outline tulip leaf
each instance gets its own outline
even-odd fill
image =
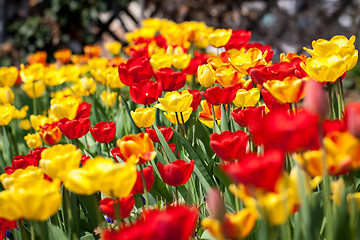
[[[207,166],[205,162],[197,153],[195,149],[191,146],[187,140],[180,135],[180,134],[173,130],[175,132],[174,133],[179,141],[188,153],[189,154],[189,158],[194,160],[195,163],[195,167],[197,167],[199,171],[210,185],[210,186],[214,186],[215,184],[214,180],[212,178]]]
[[[229,130],[229,124],[226,112],[226,109],[224,104],[221,104],[221,119],[220,124],[222,132],[223,131]]]
[[[56,226],[52,224],[48,224],[49,235],[51,240],[64,240],[68,239],[64,232],[62,231]]]
[[[177,159],[176,157],[169,146],[160,130],[158,129],[156,125],[154,125],[154,128],[158,137],[163,148],[170,162],[176,161]],[[173,130],[176,134],[177,132]]]
[[[100,119],[103,121],[109,122],[110,120],[108,114],[107,115],[106,111],[103,106],[98,100],[99,99],[95,97],[93,98],[94,102],[95,114],[97,113],[98,116],[97,108],[99,111],[100,109],[101,115]]]
[[[137,127],[131,116],[130,112],[131,112],[129,107],[127,103],[123,97],[124,96],[121,96],[122,102],[124,105],[130,119],[131,124],[133,128],[133,133],[136,134],[140,133],[142,132],[140,128]]]
[[[156,197],[157,195],[158,199],[166,199],[166,201],[171,202],[172,200],[172,196],[167,189],[165,184],[158,175],[154,173],[154,182],[153,186],[150,190],[149,192],[152,196]]]
[[[104,221],[104,216],[100,213],[99,208],[99,199],[97,195],[98,194],[94,194],[90,196],[82,195],[77,195],[78,197],[79,202],[84,213],[88,220],[88,222],[91,228],[91,230],[94,230],[100,223]]]

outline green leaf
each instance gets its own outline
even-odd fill
[[[56,226],[52,224],[49,224],[48,227],[49,232],[49,236],[51,240],[66,240],[68,239],[64,232],[62,231]]]
[[[124,96],[121,96],[122,102],[124,105],[130,119],[132,127],[133,127],[133,133],[136,134],[140,133],[142,132],[140,128],[137,127],[131,116],[130,112],[131,112],[127,103],[123,97]]]
[[[221,118],[220,122],[221,130],[224,131],[229,130],[229,124],[226,112],[225,105],[223,104],[221,104]]]
[[[163,135],[159,129],[158,129],[156,125],[154,125],[154,128],[158,137],[163,148],[170,162],[176,161],[177,159],[173,152],[172,151],[168,144],[165,140]],[[176,134],[177,132],[173,130]]]

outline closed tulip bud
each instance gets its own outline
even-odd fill
[[[27,119],[23,119],[19,121],[18,127],[22,129],[27,131],[30,130],[31,126],[30,121]]]
[[[51,107],[50,108],[52,112],[57,119],[67,118],[72,121],[75,117],[77,113],[78,107],[80,105],[81,99],[73,96],[67,96],[69,97],[57,98],[53,98],[50,103],[51,103]]]
[[[162,179],[165,183],[171,186],[178,186],[185,185],[191,176],[194,166],[194,159],[189,162],[184,161],[184,160],[179,159],[175,161],[170,163],[169,163],[164,166],[161,162],[158,162],[157,166]]]
[[[150,108],[138,108],[134,111],[131,111],[131,116],[137,126],[137,127],[142,128],[150,127],[155,121],[155,108]]]
[[[82,137],[88,132],[91,125],[90,122],[89,118],[85,118],[70,120],[66,118],[64,118],[59,121],[58,126],[63,134],[69,139],[81,138]]]
[[[10,121],[14,118],[15,112],[16,110],[14,106],[9,104],[4,104],[6,105],[0,105],[0,126],[4,126],[8,125]]]
[[[57,122],[55,122],[51,124],[46,124],[40,127],[40,129],[39,133],[44,142],[49,145],[53,145],[59,142],[61,138],[62,134],[58,126],[57,127]]]
[[[197,73],[199,81],[199,82],[202,86],[207,88],[212,86],[215,82],[214,76],[214,72],[210,64],[204,64],[206,65],[201,65],[198,67],[198,71]]]
[[[255,105],[260,99],[260,92],[257,88],[253,88],[248,91],[244,89],[240,89],[237,91],[235,99],[234,98],[233,102],[237,107],[244,107],[255,106]]]
[[[105,90],[101,93],[100,97],[104,103],[104,105],[110,107],[114,106],[114,105],[116,102],[117,96],[117,92],[112,92]]]
[[[36,148],[41,146],[42,142],[42,140],[39,133],[32,134],[28,133],[24,138],[24,140],[25,140],[28,147],[31,148]]]
[[[172,64],[175,68],[179,69],[183,69],[187,67],[189,65],[191,58],[192,57],[188,54],[185,53],[181,54],[174,54],[172,58]]]
[[[349,132],[354,136],[358,138],[360,138],[360,121],[359,123],[360,115],[360,102],[352,102],[354,103],[349,103],[345,108],[345,114],[344,121],[346,125]]]
[[[320,83],[313,80],[311,80],[307,82],[305,92],[304,104],[304,108],[308,109],[311,113],[317,114],[323,119],[327,117],[329,110],[329,103],[326,92],[323,88],[323,84]]]
[[[208,38],[209,42],[209,44],[213,46],[218,48],[226,45],[230,39],[232,34],[232,29],[216,29],[215,31],[210,34]]]
[[[15,83],[18,78],[19,74],[17,68],[12,66],[10,67],[0,67],[0,87],[9,86],[7,87],[12,87]]]
[[[90,127],[90,132],[91,134],[97,142],[102,143],[108,143],[114,139],[116,132],[116,126],[114,122],[112,121],[108,122],[102,121],[98,123],[93,127]]]

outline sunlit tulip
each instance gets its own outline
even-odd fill
[[[16,110],[14,106],[9,104],[4,104],[6,105],[0,105],[0,126],[4,126],[8,125],[10,121],[14,118],[15,112]]]
[[[167,184],[171,186],[178,186],[185,185],[191,176],[193,172],[194,164],[194,160],[187,162],[181,159],[169,163],[164,166],[161,162],[158,162],[157,166],[161,177],[163,181]]]
[[[136,111],[131,111],[131,116],[137,126],[137,127],[141,128],[150,127],[155,121],[155,108],[138,108],[134,110]]]
[[[114,42],[106,43],[105,46],[110,53],[114,55],[118,55],[120,53],[122,46],[121,42],[115,41]]]
[[[0,87],[6,87],[4,86],[11,87],[15,84],[15,83],[19,75],[18,70],[13,66],[9,67],[0,67]]]
[[[180,54],[174,54],[172,57],[172,64],[175,68],[179,69],[183,69],[187,67],[189,65],[191,58],[192,57],[188,54],[184,53]]]
[[[22,63],[21,65],[20,76],[22,81],[25,83],[29,83],[41,80],[43,78],[44,74],[44,70],[45,68],[43,64],[39,63],[34,63],[36,64],[31,64],[25,67]]]
[[[157,100],[161,103],[154,106],[164,111],[172,112],[176,112],[178,113],[186,111],[190,108],[193,98],[193,96],[186,90],[181,93],[173,91],[174,92],[169,92],[165,94],[164,98],[160,98]]]
[[[44,64],[46,61],[47,57],[47,53],[44,51],[37,51],[34,53],[30,54],[27,56],[27,60],[30,64],[39,63]]]
[[[217,48],[225,46],[230,39],[232,34],[232,29],[217,29],[211,33],[208,38],[209,44]]]
[[[55,51],[54,55],[55,59],[64,64],[70,61],[72,53],[70,49],[63,49]]]
[[[42,79],[43,82],[48,86],[56,86],[61,84],[65,82],[66,80],[62,74],[62,71],[58,70],[55,68],[50,67],[46,67],[44,70],[44,75]]]
[[[0,90],[0,104],[13,104],[14,102],[14,94],[12,90],[10,89],[12,88],[6,87],[1,87]]]
[[[37,98],[41,97],[45,89],[45,84],[41,81],[37,81],[33,82],[25,82],[25,83],[21,85],[22,90],[24,91],[29,98]]]
[[[104,143],[108,143],[114,139],[116,132],[116,126],[114,122],[112,121],[107,122],[103,121],[102,121],[98,123],[93,127],[90,127],[90,132],[91,134],[97,142]]]
[[[160,69],[163,68],[170,68],[172,65],[173,57],[171,54],[157,53],[158,54],[153,54],[151,57],[150,62],[152,66],[155,71]]]
[[[48,124],[52,123],[51,119],[48,118],[48,117],[41,115],[30,115],[30,120],[32,128],[36,131],[37,131],[41,128],[39,127],[42,126],[48,123]]]
[[[31,124],[29,120],[27,119],[23,119],[19,121],[18,126],[20,128],[26,131],[27,131],[31,129]]]
[[[214,115],[211,104],[205,100],[202,100],[200,104],[202,109],[202,112],[199,113],[200,121],[208,127],[213,128],[214,120],[213,122]],[[215,115],[215,119],[219,124],[221,117],[221,106],[214,106]]]
[[[174,127],[171,127],[167,128],[164,126],[157,126],[157,127],[162,134],[165,140],[166,141],[168,142],[172,137],[174,132],[173,131]],[[149,136],[153,142],[160,142],[160,141],[155,130],[156,129],[153,129],[148,127],[144,129],[149,135]]]
[[[273,97],[277,99],[279,102],[284,104],[287,103],[295,103],[302,99],[303,98],[305,93],[304,91],[306,80],[306,79],[289,78],[285,78],[285,79],[281,81],[279,80],[273,80],[265,82],[263,85],[270,93]]]
[[[117,97],[117,92],[112,92],[105,90],[103,90],[100,96],[100,97],[102,100],[105,106],[111,107],[115,105]]]
[[[206,64],[198,67],[197,74],[199,81],[199,83],[203,86],[207,88],[212,86],[215,82],[214,75],[214,71],[211,66],[212,65]]]
[[[248,91],[244,89],[240,89],[237,91],[235,99],[234,98],[233,102],[237,107],[245,107],[254,106],[260,99],[260,91],[256,88],[252,88],[252,89]]]
[[[42,142],[42,140],[39,133],[32,134],[28,133],[24,138],[24,140],[25,140],[28,147],[31,148],[36,148],[41,146]]]
[[[67,118],[71,120],[75,118],[77,111],[79,104],[80,106],[81,99],[72,96],[68,96],[60,99],[54,98],[50,100],[51,107],[50,107],[52,112],[57,119]]]
[[[58,126],[57,122],[55,122],[51,124],[46,124],[40,127],[39,133],[41,137],[46,144],[53,145],[59,142],[61,138],[62,134]]]

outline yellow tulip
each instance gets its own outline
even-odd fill
[[[42,145],[42,141],[41,137],[39,133],[36,133],[32,134],[28,133],[24,138],[24,140],[25,140],[28,147],[31,148],[36,148],[41,146]]]
[[[76,82],[78,79],[81,73],[81,71],[80,67],[73,64],[68,64],[64,65],[61,65],[60,69],[58,70],[60,71],[62,76],[64,77],[67,82]]]
[[[164,111],[172,112],[176,112],[178,113],[186,111],[189,109],[193,100],[193,96],[186,90],[181,93],[175,91],[169,92],[165,94],[164,98],[159,98],[158,100],[160,103],[154,106]]]
[[[201,221],[201,225],[206,229],[208,229],[213,236],[218,239],[233,239],[244,238],[249,235],[249,234],[255,225],[257,217],[255,212],[252,209],[245,208],[240,211],[234,214],[226,213],[222,222],[220,220],[210,217],[206,218]]]
[[[16,109],[15,111],[14,118],[17,119],[22,119],[26,117],[27,113],[27,110],[30,108],[26,105],[24,106],[19,110]]]
[[[0,105],[0,126],[4,126],[8,125],[10,121],[14,118],[15,112],[16,110],[14,106],[9,104],[4,104],[6,105]]]
[[[22,214],[20,211],[20,210],[16,204],[14,203],[13,198],[14,197],[12,192],[6,190],[0,192],[0,217],[7,220],[11,221],[15,220],[20,219],[22,218]]]
[[[339,180],[333,181],[332,180],[330,187],[331,185],[331,190],[333,194],[332,196],[331,196],[333,200],[337,206],[341,206],[344,194],[345,194],[345,183],[343,179],[341,178],[337,179]]]
[[[80,164],[81,156],[82,156],[81,151],[77,149],[74,145],[69,144],[65,145],[59,145],[55,145],[43,151],[41,155],[41,159],[39,163],[40,168],[49,176],[53,179],[58,179],[62,181],[66,180],[67,175],[71,170],[79,168]]]
[[[30,65],[26,67],[22,64],[20,66],[21,70],[20,71],[20,76],[22,80],[24,83],[28,83],[40,80],[43,78],[44,74],[44,65],[40,63],[33,63],[35,64],[30,64]]]
[[[23,182],[27,182],[33,180],[39,180],[44,178],[44,175],[42,171],[37,167],[33,166],[29,166],[24,169],[20,169],[22,168],[16,170],[11,174],[10,175],[5,173],[1,175],[0,176],[0,180],[5,190],[7,190],[14,186],[14,184],[20,184]]]
[[[253,88],[248,91],[244,89],[240,89],[237,91],[235,99],[234,98],[233,102],[237,107],[244,107],[255,106],[255,105],[260,99],[260,92],[257,88]]]
[[[120,42],[116,41],[115,42],[107,43],[106,42],[105,46],[110,53],[114,55],[118,55],[120,53],[122,46],[122,44]]]
[[[277,80],[270,80],[266,82],[263,84],[264,88],[268,90],[270,94],[280,102],[283,103],[293,103],[297,102],[303,98],[305,93],[304,89],[306,81],[306,79],[300,79],[288,77],[289,78],[285,78],[283,81]]]
[[[46,67],[44,70],[44,76],[42,79],[44,83],[48,86],[56,86],[61,84],[65,82],[66,80],[65,78],[62,74],[63,72],[59,70],[50,67]]]
[[[30,115],[30,120],[32,128],[36,131],[37,131],[41,128],[39,127],[42,126],[46,124],[47,123],[52,123],[51,119],[48,118],[48,117],[41,115]]]
[[[94,57],[95,58],[91,58],[88,63],[88,68],[89,66],[90,71],[103,70],[107,68],[108,64],[108,60],[104,58]]]
[[[350,206],[354,203],[357,209],[359,210],[360,208],[360,192],[355,192],[357,193],[349,193],[347,196],[347,202],[348,202]]]
[[[224,64],[222,65],[216,69],[215,73],[215,77],[218,83],[223,87],[227,87],[231,85],[234,85],[244,80],[241,79],[245,76],[244,74],[240,74],[232,65],[226,64]]]
[[[181,124],[187,122],[190,117],[191,114],[193,109],[191,107],[184,111],[179,113],[177,112],[170,112],[164,113],[165,116],[171,123],[176,124]]]
[[[329,57],[315,56],[311,58],[307,58],[305,65],[302,61],[300,64],[302,68],[303,68],[310,77],[320,82],[334,82],[340,77],[344,74],[347,69],[344,59],[337,55],[333,55]]]
[[[104,83],[103,83],[107,88],[107,86],[113,89],[118,89],[124,87],[125,85],[120,81],[118,72],[118,68],[116,67],[110,67],[105,70],[107,71],[104,71],[105,79]]]
[[[210,128],[213,128],[214,123],[213,118],[213,116],[212,105],[205,100],[202,100],[200,103],[202,110],[203,111],[199,113],[200,121],[205,125]],[[215,116],[215,120],[216,120],[218,124],[220,124],[221,114],[221,107],[220,105],[218,106],[214,106]]]
[[[189,63],[190,63],[191,57],[189,54],[183,53],[181,54],[174,54],[172,57],[172,64],[175,68],[179,69],[183,69],[187,67],[188,67]]]
[[[88,77],[82,77],[84,78],[80,78],[71,88],[74,93],[78,96],[89,96],[89,94],[93,94],[96,90],[96,83],[92,78]]]
[[[215,82],[214,75],[214,71],[211,65],[210,64],[206,64],[204,65],[200,65],[198,68],[197,74],[199,82],[201,85],[207,88],[211,87]]]
[[[268,64],[265,59],[267,52],[263,53],[259,49],[255,48],[251,48],[245,52],[245,49],[241,49],[240,51],[237,51],[230,55],[229,59],[228,59],[232,66],[234,66],[240,74],[246,75],[247,74],[246,70],[251,67],[254,67],[258,65],[268,65]]]
[[[44,82],[40,81],[33,81],[31,82],[25,82],[25,83],[21,85],[21,87],[26,94],[29,98],[37,98],[41,97],[45,89],[45,85]]]
[[[131,111],[131,116],[137,126],[140,128],[150,127],[155,121],[155,108],[151,108],[150,107],[146,108],[138,108],[134,110],[136,111]]]
[[[81,103],[81,99],[77,97],[72,96],[68,96],[60,99],[56,98],[51,99],[50,103],[51,105],[50,107],[51,111],[55,117],[59,120],[63,118],[67,118],[71,120],[75,118],[77,111],[78,107]]]
[[[11,87],[15,84],[15,83],[18,78],[18,71],[16,67],[10,66],[12,67],[0,67],[0,87],[6,87],[4,86]]]
[[[225,46],[230,39],[232,34],[232,29],[217,29],[211,33],[208,38],[209,44],[217,48]]]
[[[109,106],[110,107],[114,106],[114,105],[116,102],[117,96],[117,92],[112,92],[105,90],[103,90],[100,96],[100,97],[104,103],[105,106]]]
[[[14,102],[14,94],[12,90],[10,89],[12,88],[6,87],[1,87],[0,90],[0,104],[13,104]]]
[[[171,54],[163,53],[155,53],[157,54],[153,54],[150,59],[150,62],[152,66],[155,71],[159,70],[160,68],[171,67],[172,63],[173,56]]]
[[[29,120],[27,119],[23,119],[19,121],[18,126],[20,128],[27,131],[31,129],[31,124]]]

